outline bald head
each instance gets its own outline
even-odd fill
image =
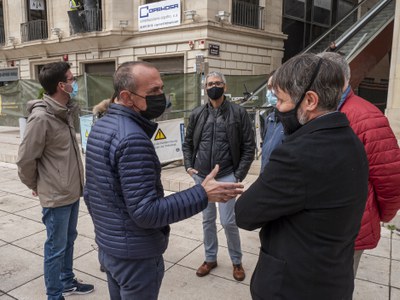
[[[129,61],[131,62],[126,62],[120,65],[114,74],[113,78],[114,94],[113,98],[119,99],[119,96],[122,90],[129,90],[133,92],[137,91],[137,83],[139,76],[137,76],[144,73],[146,69],[150,69],[157,70],[155,66],[147,62],[141,61]]]

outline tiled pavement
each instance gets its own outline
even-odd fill
[[[15,164],[0,162],[0,300],[17,299],[22,300],[45,299],[43,276],[43,243],[45,239],[45,229],[41,221],[41,208],[39,202],[18,179]],[[169,247],[164,256],[166,263],[166,271],[160,293],[159,299],[235,299],[240,300],[250,299],[249,286],[250,277],[257,260],[259,243],[257,232],[241,231],[242,245],[244,253],[243,263],[248,275],[244,282],[236,282],[231,275],[231,264],[227,253],[226,242],[222,227],[218,224],[220,245],[219,258],[219,266],[208,276],[200,278],[195,275],[195,270],[203,260],[201,215],[199,214],[191,218],[172,225]],[[357,276],[354,300],[375,300],[400,299],[400,236],[382,227],[382,238],[377,248],[371,251],[366,251],[362,258]],[[109,299],[107,289],[105,274],[100,272],[97,257],[97,247],[94,241],[93,225],[84,204],[81,200],[78,230],[79,234],[75,245],[74,266],[78,278],[95,285],[95,291],[91,294],[83,296],[71,296],[66,299],[94,299],[98,300]],[[187,188],[191,183],[182,167],[164,169],[162,176],[166,192]],[[17,134],[10,131],[2,132],[0,127],[0,160],[9,161],[15,158],[17,141],[8,137]],[[250,184],[257,176],[249,175],[245,184]]]

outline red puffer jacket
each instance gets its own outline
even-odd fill
[[[386,118],[379,109],[369,102],[355,95],[351,89],[340,111],[346,114],[351,126],[362,142],[364,144],[369,163],[369,177],[368,196],[359,234],[358,234],[355,245],[355,250],[371,249],[375,248],[379,241],[380,237],[380,221],[388,222],[395,216],[398,209],[400,209],[400,151],[397,140],[394,135]]]

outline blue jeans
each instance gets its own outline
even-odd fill
[[[234,198],[225,203],[218,203],[218,207],[220,216],[220,222],[224,229],[227,242],[229,255],[233,264],[240,264],[242,257],[240,238],[238,227],[236,225],[234,209],[235,205],[235,198]],[[218,243],[217,235],[216,218],[217,214],[216,209],[216,204],[209,202],[207,208],[203,210],[203,228],[205,252],[205,261],[209,262],[213,262],[217,261]],[[216,181],[225,182],[238,182],[233,173],[220,178]],[[196,184],[201,183],[204,179],[204,178],[194,174],[193,178]]]
[[[74,242],[77,236],[77,226],[79,207],[79,200],[74,203],[66,206],[51,208],[43,208],[42,214],[43,214],[42,220],[46,227],[47,235],[47,239],[44,245],[44,276],[48,300],[57,300],[61,299],[63,290],[72,286],[72,282],[75,276],[73,272],[73,254]]]
[[[148,300],[157,300],[162,280],[164,276],[164,261],[162,255],[153,258],[145,259],[131,260],[121,259],[108,254],[103,251],[99,247],[99,262],[106,270],[109,292],[111,300],[139,300],[143,299]]]

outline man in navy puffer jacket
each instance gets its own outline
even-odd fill
[[[120,66],[114,76],[114,102],[110,106],[105,116],[96,122],[89,136],[86,157],[86,183],[84,198],[95,227],[96,241],[99,246],[99,261],[106,268],[110,295],[110,299],[157,299],[164,272],[164,264],[162,255],[167,248],[170,228],[168,224],[188,218],[204,209],[210,201],[227,201],[241,192],[242,184],[216,182],[213,178],[218,171],[218,166],[209,175],[206,182],[179,193],[164,197],[160,176],[161,170],[160,163],[151,140],[158,124],[149,121],[163,114],[166,107],[166,100],[163,91],[163,83],[157,69],[150,64],[143,62],[127,62]]]

